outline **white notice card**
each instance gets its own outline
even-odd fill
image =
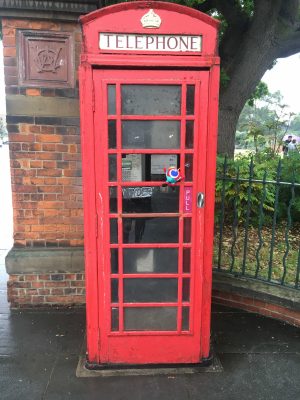
[[[167,168],[173,167],[177,168],[177,156],[176,154],[172,154],[170,155],[151,155],[151,174],[158,174],[160,175],[165,173],[164,168],[169,169]]]
[[[122,158],[122,180],[125,181],[142,181],[142,155],[140,154],[129,154],[124,158]]]

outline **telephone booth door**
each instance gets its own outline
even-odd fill
[[[196,202],[205,190],[208,73],[204,71],[158,71],[150,70],[112,71],[94,70],[95,110],[94,118],[95,136],[96,205],[98,217],[98,252],[99,300],[99,314],[101,341],[100,360],[106,363],[162,363],[192,363],[199,362],[201,344],[201,289],[204,215],[202,205]],[[176,183],[166,183],[166,171],[171,167],[179,168],[182,178]]]
[[[137,1],[118,4],[98,10],[81,18],[83,30],[83,47],[80,68],[80,104],[83,177],[86,288],[87,310],[87,360],[90,367],[147,364],[191,364],[202,363],[210,356],[210,314],[212,275],[213,229],[219,73],[219,60],[216,49],[219,22],[204,14],[187,7],[160,1]]]

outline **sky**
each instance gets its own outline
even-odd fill
[[[290,57],[282,59],[278,59],[276,64],[272,69],[267,71],[262,80],[268,85],[270,92],[274,92],[279,90],[282,94],[284,99],[284,103],[288,105],[293,113],[300,113],[300,53],[299,53]],[[5,104],[3,68],[3,58],[2,43],[0,40],[0,115],[5,115]]]
[[[287,58],[278,59],[276,65],[272,69],[267,71],[264,76],[262,80],[267,84],[270,92],[274,92],[279,90],[283,96],[284,104],[287,104],[290,108],[292,112],[296,113],[300,113],[300,53],[296,54]]]

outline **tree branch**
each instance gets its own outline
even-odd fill
[[[282,5],[280,11],[280,18],[289,26],[294,26],[298,23],[299,25],[300,19],[299,11],[300,7],[300,0],[286,0],[282,2]]]
[[[300,52],[300,31],[297,31],[292,34],[285,40],[282,41],[279,45],[277,58],[284,58]]]
[[[216,5],[215,7],[224,17],[228,23],[229,24],[233,24],[237,26],[241,26],[245,24],[249,19],[249,17],[245,11],[239,6],[239,2],[235,0],[215,0]]]
[[[215,8],[216,8],[215,0],[207,0],[202,3],[196,5],[194,8],[199,11],[206,13]]]

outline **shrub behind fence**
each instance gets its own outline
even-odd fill
[[[283,285],[299,289],[300,263],[300,158],[298,154],[293,157],[281,159],[276,156],[270,154],[257,156],[250,159],[244,158],[235,161],[226,159],[218,159],[218,170],[216,190],[216,211],[214,265],[217,270],[237,275],[247,276],[274,284]]]

